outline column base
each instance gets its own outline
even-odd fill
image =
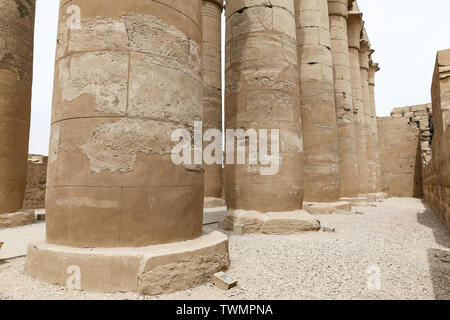
[[[209,281],[214,273],[226,270],[230,264],[228,248],[228,237],[220,232],[212,232],[194,240],[139,248],[76,248],[42,243],[29,245],[25,268],[25,272],[40,280],[59,285],[64,286],[74,277],[73,272],[74,268],[80,271],[80,290],[106,293],[123,292],[138,292],[144,295],[154,295],[170,293],[195,287]]]
[[[207,197],[209,198],[204,198],[204,208],[207,209],[213,208],[226,207],[226,201],[223,199],[219,198]]]
[[[290,234],[308,231],[318,231],[321,227],[320,221],[313,218],[310,214],[303,210],[299,210],[290,212],[276,212],[264,213],[256,211],[234,210],[229,210],[223,220],[221,226],[223,230],[233,231],[237,234],[253,233],[268,234]]]
[[[19,211],[14,213],[4,214],[0,214],[0,228],[7,228],[18,227],[33,224],[35,221],[35,217],[34,210],[22,210],[24,211]]]
[[[341,201],[339,202],[304,202],[303,205],[304,210],[313,215],[320,215],[343,214],[352,214],[352,206],[350,202]]]

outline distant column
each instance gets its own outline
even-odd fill
[[[352,86],[348,42],[347,25],[349,0],[328,0],[330,28],[332,56],[333,56],[334,78],[335,95],[337,119],[341,179],[340,186],[340,192],[342,197],[357,197],[359,193],[358,174],[358,156],[356,148],[354,116],[353,111]]]
[[[369,64],[370,46],[365,29],[361,40],[360,59],[360,71],[364,106],[363,110],[364,114],[364,127],[367,139],[367,153],[369,176],[368,193],[376,193],[377,191],[376,183],[377,177],[377,169],[376,165],[377,159],[376,151],[377,145],[375,137],[378,135],[374,133],[373,124],[374,126],[372,105],[370,96],[369,85]]]
[[[364,107],[362,85],[360,69],[359,53],[360,51],[360,38],[363,26],[362,13],[358,11],[349,11],[348,26],[349,49],[352,86],[352,91],[355,128],[356,142],[358,154],[358,172],[359,194],[367,195],[369,182],[369,173],[367,153],[367,135],[364,116]]]
[[[22,208],[26,182],[30,123],[32,80],[34,23],[35,13],[35,0],[0,0],[0,140],[0,214],[15,212]]]
[[[339,200],[340,175],[339,170],[339,150],[337,136],[336,109],[334,91],[333,66],[333,59],[330,47],[330,32],[328,14],[328,0],[295,0],[295,12],[296,16],[300,82],[301,106],[305,155],[305,167],[304,171],[305,187],[305,201],[314,202],[333,202]]]
[[[221,16],[223,8],[223,0],[208,0],[203,2],[202,8],[203,26],[203,130],[214,129],[222,131],[222,77],[221,54]],[[222,198],[222,164],[217,164],[209,165],[205,164],[204,168],[205,172],[205,198]],[[223,157],[221,152],[220,157]]]
[[[371,132],[375,146],[375,156],[376,178],[376,187],[377,193],[381,193],[382,191],[381,161],[380,149],[379,140],[377,118],[376,110],[375,87],[375,73],[380,70],[378,63],[374,63],[371,59],[370,61],[369,70],[369,90],[370,96],[371,118]]]

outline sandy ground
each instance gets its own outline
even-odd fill
[[[450,233],[443,226],[436,215],[419,199],[393,198],[377,204],[377,207],[357,208],[364,215],[334,216],[320,216],[323,225],[336,228],[336,233],[316,232],[285,236],[252,235],[240,236],[230,235],[230,251],[232,262],[228,274],[239,281],[239,286],[229,291],[222,291],[210,284],[173,294],[154,297],[142,297],[134,293],[100,294],[72,291],[32,279],[23,272],[25,257],[0,262],[0,299],[447,299],[450,299],[450,262],[446,262],[450,254]],[[31,227],[17,228],[15,232],[28,232]],[[3,236],[6,230],[0,230],[0,241]],[[207,228],[216,228],[214,223]],[[36,227],[43,229],[43,225]]]

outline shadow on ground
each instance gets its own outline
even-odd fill
[[[444,250],[433,248],[427,249],[427,253],[431,279],[433,284],[433,288],[436,299],[443,300],[450,300],[450,233],[446,227],[442,223],[438,216],[424,200],[422,200],[425,210],[417,214],[417,219],[419,223],[431,229],[436,242],[441,246],[447,249]]]

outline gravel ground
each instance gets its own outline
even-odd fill
[[[420,199],[394,198],[377,204],[377,207],[357,208],[364,215],[334,216],[320,216],[323,225],[337,229],[335,233],[319,232],[285,236],[252,235],[240,236],[230,235],[230,250],[232,265],[227,273],[239,281],[239,286],[229,291],[221,291],[210,284],[173,294],[154,297],[141,297],[134,293],[98,294],[68,290],[32,279],[23,273],[25,258],[21,258],[0,262],[0,299],[450,299],[450,263],[443,261],[450,252],[450,233],[443,226],[436,215],[427,208]]]

